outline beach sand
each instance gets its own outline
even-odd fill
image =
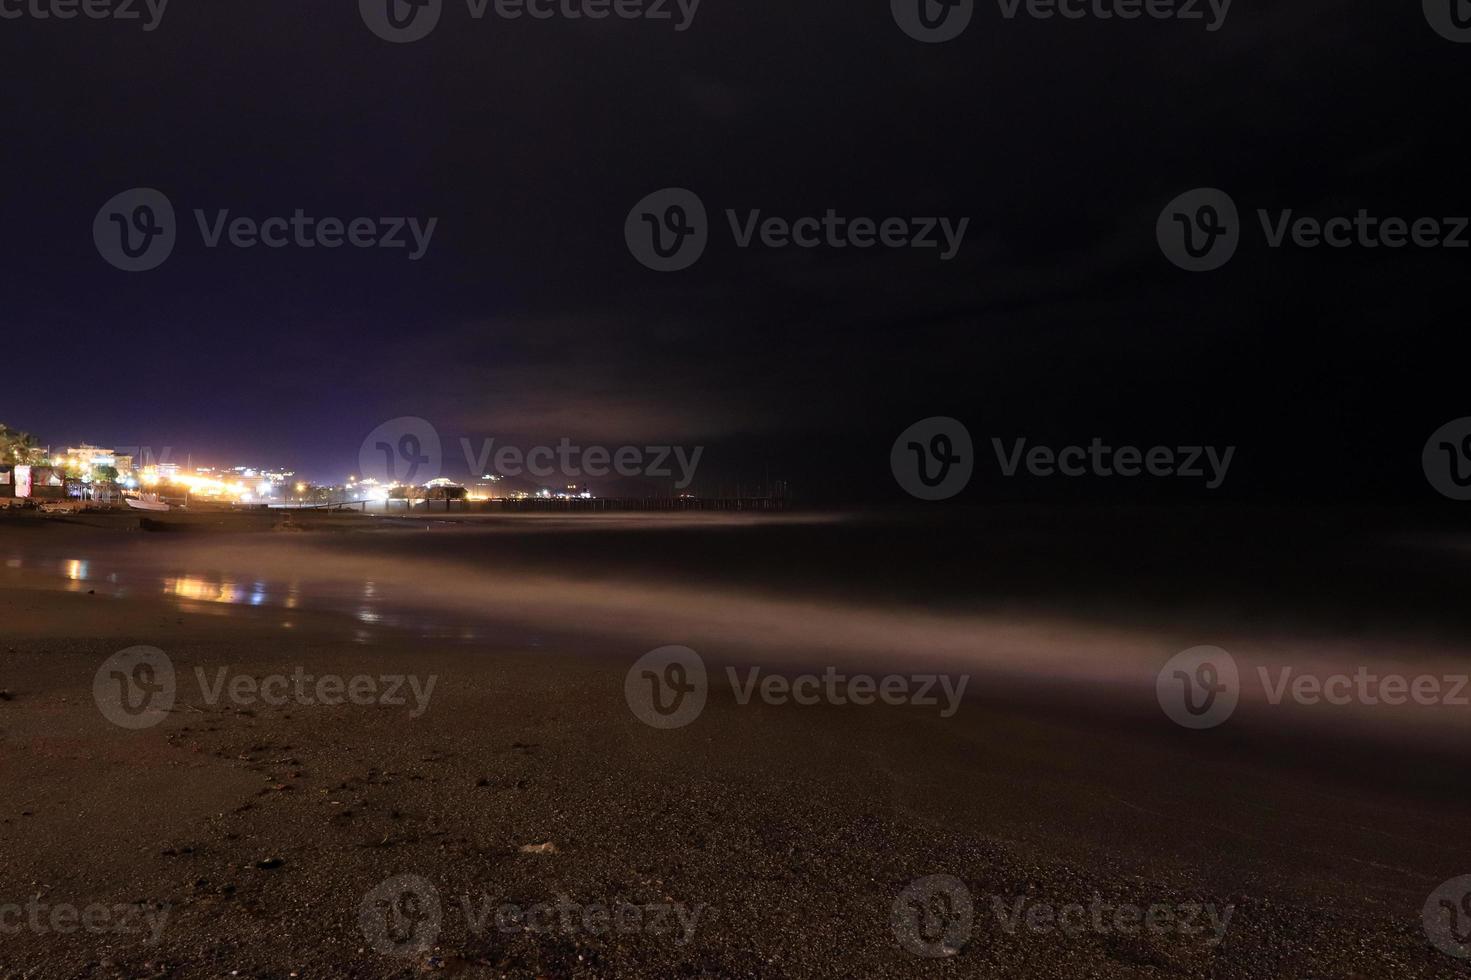
[[[381,628],[369,644],[348,641],[339,614],[278,608],[231,606],[227,616],[203,602],[15,582],[0,588],[0,905],[37,906],[40,924],[0,933],[0,976],[485,977],[1445,977],[1471,972],[1427,941],[1420,909],[1441,881],[1471,872],[1471,805],[1458,746],[1397,743],[1335,728],[1283,732],[1250,726],[1193,733],[1170,724],[1146,698],[1100,698],[1094,685],[1053,684],[980,670],[952,718],[933,707],[741,704],[714,665],[706,709],[689,727],[660,731],[637,720],[623,695],[629,664],[649,647],[615,631],[525,642],[522,630],[472,645]],[[407,705],[244,705],[206,696],[222,667],[228,677],[304,673],[436,678],[426,711]],[[93,696],[94,674],[110,655],[139,643],[166,650],[179,677],[175,706],[157,726],[128,731],[104,719]],[[938,874],[958,878],[974,902],[969,936],[952,956],[917,956],[895,931],[895,905],[911,882]],[[428,949],[383,949],[361,919],[366,896],[387,879],[405,874],[432,886],[439,915]],[[1117,906],[1229,913],[1223,932],[1130,929],[1111,918]],[[49,909],[105,905],[137,931],[66,931],[46,918]],[[1097,925],[1065,930],[1016,923],[1019,909],[1099,907]],[[477,922],[484,908],[550,906],[539,919]],[[587,909],[630,910],[623,929],[604,927]]]

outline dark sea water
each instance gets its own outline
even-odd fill
[[[1043,509],[994,510],[788,515],[525,515],[471,519],[366,521],[353,531],[161,534],[49,528],[0,535],[0,575],[7,584],[94,592],[103,598],[162,597],[190,611],[225,615],[250,606],[278,613],[284,630],[303,612],[335,614],[346,638],[373,644],[403,633],[461,645],[634,655],[666,644],[689,644],[717,661],[967,670],[998,680],[1149,691],[1162,662],[1181,650],[1207,644],[1227,648],[1244,663],[1344,669],[1467,670],[1469,536],[1455,528],[1385,514]],[[1419,712],[1413,721],[1464,725],[1471,710]]]

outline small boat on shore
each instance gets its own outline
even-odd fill
[[[136,510],[155,512],[166,512],[171,509],[169,504],[161,500],[156,495],[148,494],[146,495],[128,496],[124,498],[129,507]]]

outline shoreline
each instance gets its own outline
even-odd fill
[[[0,782],[9,789],[0,810],[0,907],[120,908],[159,934],[34,929],[0,937],[0,976],[134,977],[299,976],[933,976],[1450,976],[1462,965],[1429,945],[1420,910],[1437,885],[1471,869],[1462,743],[1395,742],[1355,723],[1303,728],[1257,722],[1248,703],[1222,728],[1190,732],[1166,720],[1149,684],[1108,685],[1037,670],[1024,679],[969,664],[971,684],[951,718],[937,706],[741,702],[725,671],[731,666],[789,677],[825,663],[878,672],[935,669],[933,659],[897,662],[862,634],[889,629],[825,598],[795,596],[798,624],[826,642],[803,647],[770,596],[724,596],[716,610],[744,633],[698,609],[681,611],[644,582],[649,618],[619,628],[596,614],[605,566],[543,584],[503,536],[486,535],[527,591],[486,592],[503,607],[471,643],[380,624],[360,643],[351,612],[87,590],[87,580],[45,590],[0,584]],[[692,724],[664,731],[640,721],[625,692],[630,666],[645,650],[683,640],[709,658],[709,696]],[[178,677],[172,708],[147,728],[121,728],[99,707],[94,686],[103,663],[134,644],[161,649]],[[894,919],[906,893],[941,880],[957,882],[974,907],[968,937],[947,957],[916,956]],[[400,877],[432,886],[439,924],[424,950],[381,949],[361,919],[377,888]],[[1015,659],[1131,643],[1094,622],[969,621],[963,631]],[[363,683],[367,701],[267,700],[299,674]],[[355,535],[253,535],[300,566],[301,541],[333,547]],[[1028,909],[1083,909],[1091,924],[1068,932],[1027,923]],[[81,542],[134,537],[73,527],[20,539]],[[1130,930],[1124,909],[1170,916],[1179,928]],[[538,533],[531,539],[566,561],[578,538]],[[150,550],[173,555],[196,535],[148,536]],[[395,562],[418,530],[380,538]],[[620,932],[600,917],[638,912],[640,925]],[[197,535],[216,562],[229,536]],[[508,929],[480,916],[515,907]],[[1224,929],[1183,932],[1187,915]],[[704,556],[719,538],[701,534],[693,551]],[[636,618],[625,596],[607,607]],[[656,930],[653,916],[692,926]],[[1156,635],[1162,660],[1175,641]],[[401,582],[429,574],[411,564]],[[894,649],[921,649],[915,634]]]
[[[1404,760],[1331,766],[1332,746],[1293,745],[1273,754],[1180,730],[975,697],[946,722],[914,709],[742,705],[715,679],[706,713],[688,729],[661,733],[634,720],[621,696],[626,660],[561,652],[453,649],[404,637],[374,647],[321,641],[309,628],[285,641],[268,624],[189,617],[166,642],[180,669],[263,676],[297,667],[353,675],[406,670],[439,676],[430,709],[414,720],[403,707],[233,705],[186,698],[157,728],[122,732],[101,717],[91,695],[92,672],[129,637],[6,641],[6,670],[31,679],[0,705],[4,784],[21,788],[0,820],[8,881],[32,881],[54,900],[166,903],[171,917],[156,948],[79,936],[4,937],[0,960],[14,968],[39,956],[70,976],[136,975],[164,963],[170,976],[282,975],[292,970],[385,978],[450,967],[494,975],[777,972],[788,976],[923,975],[929,965],[898,946],[888,920],[893,899],[914,879],[948,873],[965,883],[978,905],[974,938],[941,966],[960,977],[1028,967],[1037,976],[1133,976],[1147,964],[1226,977],[1351,972],[1372,961],[1403,976],[1444,976],[1448,960],[1427,945],[1415,922],[1423,896],[1471,859],[1455,832],[1471,809],[1451,779],[1438,789],[1390,779]],[[1114,904],[1211,904],[1236,911],[1219,947],[1167,937],[1007,933],[994,902],[1088,903],[1097,895]],[[472,933],[459,918],[461,895],[503,903],[702,904],[709,911],[686,945],[648,934]],[[358,900],[393,871],[435,882],[447,915],[436,949],[407,962],[372,951],[356,924]],[[81,607],[91,596],[55,594],[58,604]],[[549,842],[556,853],[520,853]]]

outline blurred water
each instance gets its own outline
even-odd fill
[[[1462,597],[1471,554],[1446,533],[1413,535],[1348,516],[1338,522],[1258,514],[1115,512],[944,512],[938,515],[655,515],[497,518],[467,522],[417,521],[363,522],[364,532],[144,534],[70,528],[0,536],[3,581],[116,596],[160,596],[192,610],[223,613],[250,607],[340,615],[359,640],[398,630],[456,642],[540,642],[555,635],[628,646],[701,642],[740,658],[957,665],[1020,675],[1090,681],[1136,681],[1174,651],[1199,644],[1251,644],[1281,663],[1463,660],[1468,613]]]

